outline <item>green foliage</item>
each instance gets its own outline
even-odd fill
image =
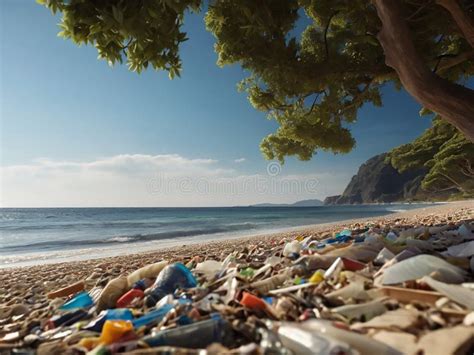
[[[422,188],[429,191],[457,190],[466,197],[472,197],[474,194],[474,144],[469,141],[458,131],[452,126],[438,117],[433,120],[433,126],[427,130],[419,137],[411,143],[403,145],[392,150],[389,154],[388,158],[396,169],[402,172],[407,170],[423,168],[427,168],[429,170],[422,183]]]
[[[151,65],[155,70],[167,70],[171,79],[180,75],[181,65],[179,54],[179,44],[186,40],[186,34],[180,30],[183,23],[184,14],[187,9],[198,10],[200,5],[200,0],[142,0],[138,1],[114,0],[101,1],[85,0],[37,0],[41,4],[47,6],[54,13],[58,11],[62,13],[59,36],[70,39],[77,44],[92,44],[97,48],[99,59],[104,59],[111,65],[122,62],[125,56],[129,70],[139,72]]]
[[[206,27],[216,38],[215,48],[220,66],[238,64],[250,75],[239,84],[239,89],[247,92],[250,103],[257,109],[267,113],[269,119],[276,120],[280,126],[277,131],[264,139],[260,146],[266,158],[283,160],[285,156],[294,155],[304,160],[310,159],[319,148],[337,153],[346,153],[356,145],[348,127],[357,120],[358,110],[365,104],[382,105],[380,87],[390,81],[400,88],[400,83],[395,72],[385,64],[383,50],[376,37],[381,26],[374,7],[368,0],[214,0],[209,2],[205,20]],[[197,11],[201,5],[200,0],[40,0],[48,9],[62,12],[61,35],[79,44],[93,44],[97,49],[100,57],[113,64],[126,58],[130,69],[139,72],[151,65],[157,70],[167,70],[171,78],[180,74],[179,44],[186,40],[186,34],[181,29],[186,11]],[[455,24],[442,7],[431,1],[410,1],[404,0],[403,4],[414,41],[424,61],[442,76],[452,81],[464,80],[474,74],[474,61],[467,59],[448,65],[450,60],[471,50]]]

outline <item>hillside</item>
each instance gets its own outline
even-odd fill
[[[410,170],[400,174],[389,162],[386,162],[387,152],[371,158],[361,165],[356,175],[354,175],[342,195],[330,196],[323,201],[325,205],[380,203],[442,199],[449,197],[451,192],[447,191],[442,193],[428,193],[421,189],[421,183],[428,170],[422,169]]]

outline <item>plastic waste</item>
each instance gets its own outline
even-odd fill
[[[359,353],[353,351],[348,344],[336,340],[325,334],[316,333],[292,323],[282,323],[278,329],[278,335],[283,345],[295,354],[309,354],[330,355],[334,354],[347,355],[354,355]]]
[[[408,238],[405,242],[407,246],[407,247],[416,248],[417,248],[423,252],[430,252],[434,251],[434,247],[433,246],[430,242],[423,240],[418,239],[414,239]]]
[[[384,247],[373,261],[374,265],[382,265],[389,261],[390,260],[395,257],[395,254],[388,249]]]
[[[278,274],[266,279],[254,282],[250,284],[250,287],[258,291],[259,293],[264,294],[271,290],[276,288],[283,284],[284,282],[288,280],[290,276],[290,273],[291,272],[288,271]]]
[[[360,334],[354,332],[341,329],[332,325],[331,321],[321,320],[309,320],[301,323],[301,327],[302,327],[311,331],[321,333],[333,337],[333,338],[348,344],[353,350],[358,352],[361,354],[394,355],[401,355],[401,353],[395,349],[385,344]]]
[[[78,309],[78,310],[61,315],[56,315],[52,317],[47,321],[46,326],[49,329],[53,329],[63,325],[66,326],[73,324],[76,322],[85,318],[88,316],[88,313],[82,309]]]
[[[128,309],[110,309],[101,312],[97,318],[93,320],[82,329],[97,332],[101,332],[104,325],[107,320],[121,320],[132,321],[134,318],[132,312]]]
[[[95,304],[94,303],[92,299],[88,293],[86,292],[81,292],[74,297],[70,300],[65,303],[58,309],[63,310],[70,310],[80,308],[86,308],[90,307]]]
[[[219,343],[225,345],[231,344],[234,338],[232,329],[227,321],[222,318],[219,314],[212,314],[210,319],[175,328],[164,330],[143,338],[143,341],[152,347],[162,346],[166,345],[197,349],[204,348],[213,343]]]
[[[474,241],[464,243],[448,247],[447,251],[443,254],[458,257],[470,257],[474,255]]]
[[[253,309],[265,310],[267,308],[268,304],[260,298],[251,294],[247,292],[243,292],[242,299],[240,300],[240,304],[248,308]]]
[[[308,279],[309,283],[317,284],[323,281],[324,279],[324,271],[322,270],[317,270],[317,271],[313,273],[313,275]]]
[[[132,323],[135,328],[140,328],[138,327],[147,326],[156,323],[160,322],[165,316],[165,315],[173,309],[173,306],[170,304],[165,304],[163,305],[157,309],[147,313],[144,315],[138,318],[133,320]]]
[[[356,260],[350,259],[351,258],[342,257],[343,266],[344,270],[354,271],[358,271],[363,269],[366,268],[367,265]]]
[[[148,307],[152,307],[163,297],[174,292],[178,288],[192,288],[197,286],[196,280],[189,269],[187,269],[182,263],[176,263],[167,266],[161,271],[156,280],[149,295],[145,298],[145,302]]]
[[[141,299],[144,298],[144,291],[138,288],[133,288],[127,292],[117,300],[116,307],[118,308],[122,308],[126,307],[130,304],[131,304],[133,300],[137,299]]]
[[[118,341],[122,338],[128,333],[133,332],[133,326],[130,321],[120,320],[107,320],[104,325],[100,337],[100,342],[104,344],[111,344]]]
[[[473,227],[471,226],[467,223],[463,223],[458,229],[458,234],[465,240],[469,240],[474,239],[474,236]]]
[[[201,274],[203,274],[207,279],[211,279],[215,277],[223,268],[223,264],[220,262],[213,260],[208,260],[201,263],[198,263],[195,268],[195,272]]]
[[[388,232],[385,238],[390,241],[393,242],[395,242],[396,241],[398,237],[397,234],[392,231]]]
[[[387,309],[383,303],[379,300],[375,300],[360,304],[348,305],[332,308],[330,312],[336,313],[342,315],[348,319],[348,320],[359,319],[363,318],[366,321],[370,319],[387,311]]]
[[[381,294],[396,300],[402,303],[409,303],[415,301],[426,303],[433,304],[443,295],[439,294],[441,293],[422,290],[418,290],[399,287],[384,286],[378,290],[380,290]]]
[[[439,292],[450,299],[466,307],[470,310],[474,310],[474,291],[459,285],[453,285],[438,281],[428,276],[422,277],[422,282],[424,282],[430,286],[433,289]]]
[[[246,278],[252,278],[254,276],[255,272],[254,268],[248,267],[244,269],[243,268],[240,272],[240,275]]]
[[[326,271],[324,274],[324,279],[333,281],[337,279],[338,278],[341,271],[343,270],[344,264],[341,258],[339,256],[334,262]]]
[[[411,308],[407,309],[403,308],[400,308],[395,310],[386,312],[366,322],[356,323],[351,326],[351,329],[361,330],[362,329],[390,329],[394,328],[403,330],[411,328],[416,327],[419,322],[420,316],[420,312],[415,309]]]
[[[466,272],[459,268],[448,263],[442,259],[431,255],[418,255],[392,265],[383,272],[383,285],[397,284],[406,281],[415,280],[432,273],[436,271],[438,280],[450,283],[459,283],[463,282],[466,276]]]
[[[107,284],[100,294],[99,299],[98,297],[97,307],[99,311],[102,310],[111,308],[115,307],[117,300],[129,289],[127,277],[118,277],[108,282]]]
[[[50,299],[52,299],[60,297],[66,297],[73,294],[83,291],[85,287],[85,283],[81,280],[73,284],[55,291],[48,293],[47,296]]]
[[[362,282],[353,282],[348,285],[344,287],[326,294],[325,296],[330,299],[341,298],[345,300],[351,299],[363,301],[370,299],[370,297],[366,291],[365,292],[364,286]]]
[[[288,257],[300,254],[302,247],[301,243],[299,241],[295,240],[292,241],[286,244],[283,250],[283,256]]]
[[[133,284],[140,280],[147,278],[156,278],[163,269],[168,265],[168,261],[161,261],[156,263],[148,265],[136,270],[127,276],[127,279],[129,287],[132,287]]]

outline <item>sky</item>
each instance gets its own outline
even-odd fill
[[[245,205],[264,202],[285,203],[340,194],[361,164],[369,158],[414,139],[430,125],[429,119],[417,116],[420,106],[409,95],[390,86],[383,89],[383,108],[366,106],[359,111],[359,121],[350,127],[358,144],[351,153],[342,156],[320,151],[308,163],[289,157],[283,166],[265,160],[258,149],[261,139],[276,130],[277,124],[251,107],[244,93],[237,92],[236,85],[246,75],[238,65],[220,68],[215,64],[217,57],[213,49],[214,37],[205,30],[202,15],[190,15],[185,18],[185,29],[190,39],[181,46],[183,70],[181,79],[169,80],[166,73],[149,70],[139,75],[128,71],[125,65],[112,67],[97,59],[97,51],[92,47],[78,47],[71,42],[58,37],[58,18],[32,0],[1,0],[0,5],[0,183],[0,207],[202,206],[222,206]]]

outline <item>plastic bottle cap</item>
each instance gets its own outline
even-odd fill
[[[240,303],[244,306],[248,308],[255,309],[266,309],[267,307],[266,303],[263,300],[256,296],[247,292],[243,292],[243,295],[241,301],[240,299]]]

